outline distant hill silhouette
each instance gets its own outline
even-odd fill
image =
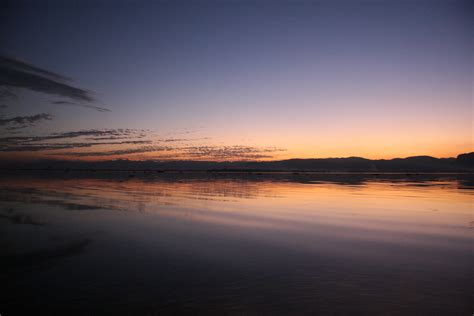
[[[231,172],[244,171],[248,172],[253,171],[258,172],[271,171],[312,172],[409,172],[413,173],[420,172],[474,172],[474,152],[462,154],[455,158],[436,158],[429,156],[419,156],[403,158],[373,160],[357,157],[339,158],[293,159],[274,161],[245,161],[227,162],[205,161],[142,161],[116,160],[95,162],[42,160],[24,162],[14,161],[0,161],[0,168],[4,170],[29,169],[90,170],[139,170],[162,171],[206,171],[213,172],[224,171]]]
[[[472,167],[474,166],[474,152],[469,153],[463,154],[458,155],[457,159],[457,163],[461,165],[462,165],[473,168]]]

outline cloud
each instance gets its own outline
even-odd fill
[[[189,142],[203,140],[208,140],[211,138],[207,137],[202,137],[200,138],[168,138],[158,139],[159,142],[169,143],[180,142]]]
[[[126,129],[92,129],[90,130],[85,130],[56,133],[43,136],[12,136],[0,138],[0,151],[6,152],[19,151],[23,152],[32,151],[37,151],[65,149],[88,147],[102,145],[121,145],[125,144],[134,145],[143,144],[150,144],[151,141],[142,139],[145,135],[144,130]],[[76,139],[81,137],[86,141],[80,142],[63,142],[72,139]],[[107,142],[103,140],[111,140],[112,136],[117,138],[121,141]],[[87,136],[91,136],[95,141],[89,141]],[[58,140],[63,141],[62,143],[51,143]]]
[[[284,151],[284,149],[272,148],[262,148],[247,146],[206,146],[184,147],[160,146],[155,145],[153,146],[145,146],[141,147],[108,151],[82,152],[75,152],[55,153],[54,155],[77,157],[96,157],[113,156],[130,155],[148,153],[155,153],[159,154],[153,159],[172,160],[251,160],[269,158],[275,157],[269,153]]]
[[[139,148],[134,148],[119,150],[108,151],[94,152],[74,152],[60,153],[56,155],[66,156],[81,157],[114,156],[134,154],[152,152],[159,152],[176,150],[172,147],[166,146],[146,146]]]
[[[98,140],[108,139],[111,137],[119,137],[123,139],[128,138],[141,138],[145,137],[145,130],[135,129],[88,129],[90,130],[68,131],[70,132],[53,133],[48,135],[42,136],[26,136],[6,137],[0,138],[0,144],[12,142],[17,143],[32,142],[36,142],[48,140],[75,138],[86,136],[94,137]]]
[[[128,139],[131,137],[127,136],[110,136],[106,137],[87,137],[86,140],[92,140],[96,141],[101,140],[117,140]],[[140,136],[135,136],[138,137]]]
[[[68,83],[70,79],[61,75],[55,73],[16,59],[4,56],[0,56],[0,86],[3,87],[0,93],[0,97],[9,97],[11,98],[17,96],[8,88],[21,88],[52,95],[64,97],[84,103],[74,103],[70,102],[69,104],[84,107],[91,108],[100,111],[110,111],[107,109],[87,104],[96,101],[92,96],[90,91],[75,87]],[[67,104],[65,103],[56,103],[59,104]]]
[[[62,76],[18,60],[3,56],[0,56],[0,85],[12,87],[24,88],[44,93],[56,95],[87,102],[95,101],[88,91],[78,88],[72,86],[58,80],[69,80]]]
[[[9,89],[5,87],[2,87],[0,90],[0,100],[5,99],[16,99],[17,97],[18,96]],[[6,104],[5,107],[7,107]]]
[[[73,102],[65,101],[53,101],[52,104],[61,105],[66,105],[79,106],[94,109],[100,112],[111,112],[111,110],[106,108],[96,106],[88,104],[78,104]]]
[[[54,117],[50,114],[46,113],[41,113],[36,115],[28,116],[17,116],[12,118],[6,119],[0,119],[0,126],[12,123],[19,124],[31,124],[41,120],[50,120]]]
[[[107,145],[116,145],[131,144],[135,145],[140,144],[148,144],[153,143],[150,141],[125,141],[121,142],[94,142],[66,143],[50,143],[34,144],[30,144],[14,145],[0,149],[0,151],[7,152],[34,152],[39,151],[58,150],[69,149],[82,148],[86,148],[94,146]]]
[[[183,148],[184,152],[191,158],[201,159],[222,160],[244,160],[251,159],[274,158],[271,154],[277,152],[284,151],[284,149],[274,148],[264,148],[248,146],[192,146]]]
[[[57,133],[41,136],[13,136],[0,138],[0,152],[45,152],[44,155],[77,158],[95,157],[100,158],[119,156],[129,156],[134,159],[175,160],[220,161],[238,161],[267,159],[274,158],[277,153],[286,150],[273,147],[262,147],[235,145],[231,146],[206,145],[194,146],[187,143],[209,138],[188,139],[184,138],[160,138],[151,136],[148,130],[130,129],[90,129]],[[86,149],[98,146],[108,146],[99,150]],[[76,151],[73,149],[82,149]]]
[[[58,133],[54,133],[47,137],[51,139],[66,138],[72,138],[86,136],[91,136],[100,138],[103,137],[126,137],[141,138],[145,136],[146,130],[134,129],[92,129],[88,130],[83,130],[66,132]]]
[[[60,105],[74,105],[75,103],[67,101],[63,101],[59,100],[58,101],[54,101],[50,102],[53,104]]]
[[[35,73],[59,80],[72,80],[66,77],[47,70],[45,70],[20,60],[4,56],[0,56],[0,67],[6,67],[15,69],[26,72]]]
[[[44,113],[34,115],[30,116],[18,116],[10,118],[2,119],[0,119],[0,126],[8,126],[6,130],[11,130],[25,128],[30,127],[32,126],[38,122],[46,120],[52,120],[53,118],[52,114]],[[10,126],[13,125],[15,126]]]

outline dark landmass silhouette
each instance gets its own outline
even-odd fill
[[[0,161],[0,170],[82,170],[86,171],[107,170],[135,170],[161,172],[179,171],[236,172],[356,172],[382,173],[387,172],[407,172],[411,173],[426,172],[474,172],[474,152],[459,155],[455,158],[437,158],[429,156],[418,156],[403,158],[372,160],[359,157],[336,158],[300,159],[291,159],[275,161],[226,161],[222,162],[212,161],[155,161],[151,160],[143,161],[121,160],[96,161],[46,160],[22,161]]]

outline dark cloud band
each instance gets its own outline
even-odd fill
[[[19,128],[30,127],[37,123],[41,121],[48,120],[52,120],[53,116],[51,114],[45,113],[35,114],[37,115],[27,116],[18,116],[10,118],[4,119],[0,119],[0,126],[9,126],[9,128]],[[11,126],[11,125],[15,125],[16,126]]]
[[[56,101],[55,104],[66,104],[84,107],[94,109],[103,112],[111,110],[89,104],[95,101],[90,91],[75,87],[68,83],[69,78],[63,76],[10,57],[0,56],[0,85],[2,88],[1,97],[13,97],[16,95],[8,88],[20,88],[57,96],[64,97],[80,102]]]

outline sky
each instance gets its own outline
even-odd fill
[[[473,6],[470,1],[390,1],[386,0],[316,1],[49,1],[2,1],[0,18],[0,158],[87,159],[91,160],[122,159],[262,160],[359,156],[373,159],[428,155],[439,157],[451,157],[473,150]]]

